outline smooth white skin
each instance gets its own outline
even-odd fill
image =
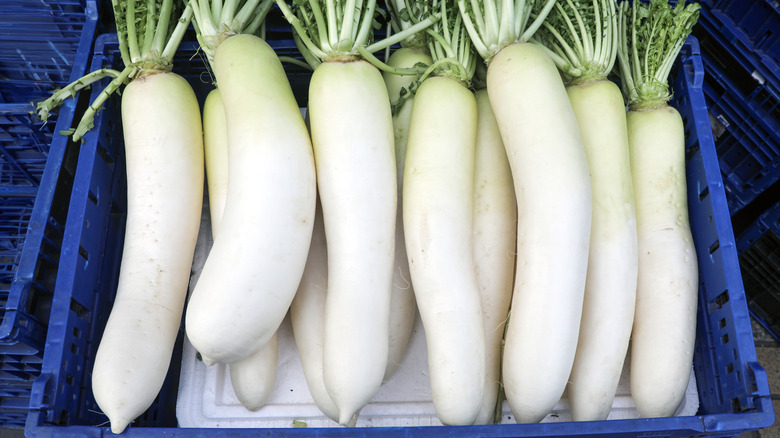
[[[248,357],[265,345],[278,329],[296,292],[305,264],[311,239],[316,197],[315,171],[310,139],[300,111],[278,57],[266,42],[255,36],[242,34],[228,38],[218,46],[215,56],[215,72],[226,114],[229,151],[229,179],[225,210],[218,237],[214,242],[189,302],[186,317],[187,336],[206,364],[236,362]]]
[[[325,317],[325,303],[327,294],[328,280],[327,246],[321,209],[318,203],[311,243],[304,273],[296,295],[290,308],[290,314],[294,338],[298,349],[304,376],[313,399],[320,410],[332,420],[338,422],[339,418],[339,411],[326,390],[323,377],[323,352]]]
[[[585,284],[591,221],[591,189],[587,160],[577,122],[560,76],[554,64],[540,48],[528,43],[515,43],[501,50],[490,62],[487,77],[487,88],[512,171],[518,207],[517,255],[515,283],[505,342],[502,373],[505,394],[517,423],[540,422],[560,399],[568,380],[576,350]]]
[[[381,386],[387,364],[390,315],[390,302],[395,250],[395,223],[397,196],[395,159],[392,122],[389,99],[381,74],[374,66],[362,61],[328,61],[317,67],[312,75],[309,92],[309,110],[312,140],[316,159],[318,184],[328,248],[328,291],[326,299],[323,362],[325,387],[339,410],[339,423],[343,425],[352,423],[356,414],[367,404]]]
[[[228,182],[228,151],[226,122],[224,108],[219,90],[215,89],[208,94],[203,107],[203,118],[205,163],[212,237],[215,238],[223,216],[226,199]]]
[[[695,339],[698,284],[697,256],[693,242],[688,216],[684,152],[684,130],[681,117],[674,108],[668,106],[655,110],[629,112],[627,118],[631,165],[636,203],[639,262],[636,307],[631,346],[630,384],[632,396],[641,417],[660,417],[673,415],[683,399],[690,377]]]
[[[219,89],[214,89],[209,93],[204,104],[203,115],[205,160],[212,238],[216,238],[225,207],[228,182],[228,149],[226,119]],[[274,388],[278,353],[278,337],[276,333],[265,346],[244,360],[228,365],[232,386],[237,397],[244,407],[251,411],[256,411],[266,403]]]
[[[569,87],[567,91],[580,127],[591,173],[593,197],[593,212],[588,269],[578,345],[568,387],[568,395],[573,421],[601,421],[608,417],[617,388],[627,351],[633,323],[637,278],[637,240],[636,217],[630,167],[625,108],[620,88],[608,79]]]
[[[501,404],[499,389],[501,366],[501,351],[505,326],[511,301],[514,277],[517,222],[517,206],[510,166],[486,90],[475,92],[478,114],[474,176],[473,252],[477,282],[479,287],[486,340],[486,363],[485,386],[481,409],[475,424],[492,424],[495,420],[496,410]]]
[[[411,334],[417,310],[406,251],[403,223],[402,186],[410,116],[414,97],[410,96],[393,119],[397,173],[398,205],[396,217],[395,264],[392,289],[390,323],[389,354],[384,378],[385,382],[391,377],[403,359]],[[399,68],[409,68],[420,62],[430,66],[432,58],[425,52],[412,48],[399,48],[388,58],[387,65]],[[384,72],[383,76],[391,103],[399,98],[401,89],[409,86],[417,78],[414,76],[400,75]]]
[[[472,246],[473,178],[477,120],[477,106],[473,94],[456,80],[443,77],[432,77],[425,80],[419,88],[412,107],[403,188],[404,223],[407,252],[418,307],[425,332],[428,351],[428,367],[434,407],[441,422],[446,425],[472,425],[480,411],[485,383],[485,340],[479,290],[475,273]]]
[[[110,420],[112,432],[120,433],[150,406],[159,392],[167,372],[181,322],[201,215],[204,176],[203,147],[200,108],[192,89],[185,79],[169,72],[138,77],[126,86],[122,95],[122,118],[126,156],[127,182],[127,218],[124,245],[116,298],[97,351],[92,376],[93,395],[101,410]]]
[[[250,411],[256,411],[265,405],[273,392],[276,375],[278,355],[278,332],[274,334],[266,345],[251,356],[243,360],[228,365],[232,388],[241,404]]]

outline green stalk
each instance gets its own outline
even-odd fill
[[[293,37],[296,44],[305,61],[312,70],[313,70],[321,63],[320,59],[310,52],[308,48],[303,42],[298,32],[293,32]]]
[[[170,35],[161,54],[161,58],[164,60],[168,60],[172,61],[173,57],[179,46],[187,29],[189,24],[192,20],[193,16],[193,9],[188,5],[184,10],[176,25]]]
[[[155,6],[156,8],[155,0],[148,0],[147,3],[146,23],[145,28],[146,30],[144,34],[142,53],[144,55],[150,52],[152,47],[154,32],[151,30],[154,29],[156,25],[156,21]]]
[[[211,17],[219,16],[221,13],[221,7],[212,9],[208,1],[209,0],[200,0],[198,1],[190,1],[189,5],[193,10],[194,13],[192,22],[195,29],[197,38],[201,46],[205,49],[210,45],[202,40],[203,35],[213,35],[217,34],[217,30]]]
[[[127,26],[124,9],[126,2],[124,1],[120,3],[120,0],[112,0],[112,8],[115,18],[115,24],[117,32],[121,57],[124,65],[128,65],[132,63],[127,42],[128,41]]]
[[[307,16],[307,27],[315,25],[314,23],[317,23],[317,27],[319,34],[318,36],[321,41],[326,41],[329,47],[331,47],[337,43],[337,30],[335,24],[332,28],[333,30],[329,32],[331,28],[320,24],[321,23],[325,23],[326,18],[323,14],[322,8],[317,0],[312,0],[311,5],[312,8],[310,16]],[[327,18],[328,22],[336,23],[335,12],[328,8],[327,11]],[[313,22],[308,18],[313,16],[314,22]],[[326,0],[328,4],[333,0]]]
[[[338,43],[339,45],[351,39],[351,30],[354,25],[354,16],[356,8],[356,0],[347,0],[344,10],[346,13],[343,18],[341,24],[341,31]],[[362,9],[374,9],[377,0],[367,0]]]
[[[668,76],[683,44],[691,32],[698,18],[700,5],[693,3],[685,5],[681,3],[676,6],[670,5],[667,0],[650,0],[646,3],[635,1],[630,3],[624,0],[619,6],[618,27],[618,50],[617,55],[623,94],[631,110],[651,109],[665,106],[671,98],[668,82]]]
[[[105,102],[122,84],[126,82],[129,77],[139,70],[129,65],[116,77],[101,92],[85,111],[73,134],[73,140],[78,141],[90,130],[94,127],[93,119],[98,110],[102,107]]]
[[[193,21],[198,41],[209,62],[213,66],[213,60],[216,49],[222,41],[236,34],[255,34],[260,28],[273,4],[273,0],[223,0],[188,0],[188,5],[193,11]]]
[[[127,17],[129,17],[127,31],[127,41],[131,62],[135,63],[139,61],[141,57],[140,51],[138,47],[137,32],[136,26],[134,25],[136,12],[135,9],[135,0],[129,0],[127,3]]]
[[[173,11],[173,5],[171,1],[165,1],[160,12],[160,16],[154,36],[153,42],[151,49],[159,53],[163,52],[165,44],[165,36],[168,35],[168,31],[169,25]]]
[[[378,24],[376,20],[376,0],[348,0],[341,2],[326,0],[324,15],[317,0],[309,0],[295,1],[293,5],[288,4],[286,0],[275,0],[284,16],[291,25],[309,61],[313,68],[321,62],[332,60],[364,59],[384,71],[393,71],[372,54],[404,40],[429,26],[437,20],[436,16],[426,17],[383,40],[369,45],[373,35],[372,31]],[[405,74],[417,74],[408,70]]]
[[[46,122],[51,111],[61,105],[66,99],[74,97],[81,90],[88,87],[92,84],[106,77],[117,78],[123,73],[112,69],[101,69],[90,73],[61,89],[57,91],[45,101],[38,103],[37,108],[38,114],[42,121]]]
[[[506,46],[518,42],[528,42],[542,25],[547,16],[558,0],[494,0],[457,0],[457,4],[464,21],[464,25],[476,50],[482,58],[488,62],[497,53]],[[529,19],[533,16],[534,20],[529,25]]]
[[[317,21],[317,27],[320,34],[320,41],[328,41],[328,47],[332,47],[336,45],[338,41],[338,32],[339,20],[337,17],[337,9],[334,0],[326,0],[327,25],[324,21]],[[311,8],[315,11],[315,14],[319,8],[319,4],[316,0],[312,0],[310,3]],[[327,33],[327,39],[322,36]],[[316,19],[317,15],[315,15],[315,19]]]
[[[263,26],[265,23],[265,18],[268,14],[273,6],[273,2],[269,1],[265,2],[261,2],[256,8],[254,13],[254,17],[250,23],[246,26],[245,32],[249,34],[257,34],[262,27],[262,34],[261,38],[265,39],[265,30]]]
[[[213,0],[211,3],[211,16],[217,17],[221,15],[223,4],[222,0]]]
[[[429,67],[418,81],[418,85],[429,76],[442,76],[449,77],[463,83],[465,87],[470,87],[472,78],[476,70],[477,59],[462,17],[460,14],[455,0],[418,0],[430,2],[433,9],[439,13],[441,18],[425,30],[429,38],[429,51],[434,63]]]
[[[171,71],[172,67],[173,57],[193,16],[193,9],[187,6],[179,17],[173,29],[171,29],[171,17],[178,13],[173,0],[112,0],[119,45],[124,67],[121,71],[110,69],[101,69],[86,75],[56,92],[48,99],[37,105],[37,111],[44,122],[48,117],[49,113],[66,99],[74,96],[82,89],[105,77],[112,77],[111,81],[91,103],[82,115],[73,133],[74,142],[80,140],[93,126],[94,116],[112,94],[118,91],[122,85],[136,78],[144,75]]]
[[[302,68],[311,71],[312,69],[310,65],[305,61],[302,61],[298,59],[286,56],[279,56],[279,60],[283,63],[291,64]]]
[[[223,5],[220,15],[214,17],[215,21],[228,25],[233,22],[234,16],[239,4],[240,0],[227,0]]]
[[[426,3],[416,2],[412,2],[409,0],[388,0],[386,4],[389,14],[389,24],[388,37],[394,32],[402,32],[424,20],[429,13],[430,6]],[[402,47],[411,47],[426,51],[428,49],[426,40],[424,34],[418,32],[414,32],[403,39],[398,41]]]
[[[409,38],[410,35],[415,35],[423,31],[434,23],[438,21],[438,16],[435,14],[432,15],[418,22],[406,29],[403,33],[398,33],[367,46],[366,49],[373,53],[374,52],[384,49]]]
[[[250,23],[256,19],[256,15],[258,11],[257,8],[260,4],[260,0],[248,0],[241,8],[235,18],[235,22],[242,23],[244,28],[249,27]]]
[[[572,85],[605,79],[613,69],[618,54],[618,18],[616,0],[564,0],[557,4],[548,15],[540,30],[536,33],[532,41],[545,49],[564,76],[565,85]]]

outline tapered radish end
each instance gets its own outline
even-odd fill
[[[266,403],[260,403],[249,401],[243,401],[242,404],[248,411],[252,412],[256,412],[260,410],[265,404]]]
[[[480,404],[476,403],[482,400],[481,396],[468,399],[448,400],[445,404],[440,397],[434,400],[434,405],[436,410],[437,416],[443,425],[450,426],[460,426],[473,425],[475,422],[480,410]]]
[[[270,387],[261,391],[251,391],[257,388],[236,389],[234,386],[234,391],[241,404],[248,410],[252,412],[258,411],[265,406],[271,394],[273,388],[271,385]]]
[[[110,424],[112,433],[117,434],[121,434],[127,427],[130,424],[131,420],[127,418],[122,417],[118,418],[113,418],[109,415]]]
[[[355,412],[352,410],[341,410],[339,418],[339,424],[346,427],[355,427],[358,419],[359,411]]]
[[[538,411],[534,412],[529,411],[521,414],[522,415],[515,415],[515,419],[518,424],[525,424],[538,423],[542,421],[546,416],[548,412],[546,411],[542,413]]]
[[[203,363],[207,366],[211,366],[215,364],[216,362],[216,361],[201,354],[201,359]]]

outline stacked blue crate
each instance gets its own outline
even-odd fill
[[[716,141],[732,214],[746,207],[780,179],[780,13],[778,3],[765,0],[746,1],[742,0],[704,0],[700,19],[694,32],[701,42],[706,75],[704,90],[711,113],[720,123],[723,132]]]
[[[780,200],[762,213],[737,239],[737,246],[740,253],[741,270],[751,311],[754,317],[780,342]]]
[[[191,437],[278,436],[282,437],[341,436],[504,436],[594,436],[628,437],[633,436],[731,436],[772,425],[774,418],[766,373],[757,362],[747,305],[742,285],[730,217],[702,91],[703,71],[697,41],[690,37],[673,72],[675,96],[674,103],[685,121],[689,209],[699,261],[700,288],[694,370],[697,382],[700,407],[695,416],[574,423],[559,423],[449,427],[368,428],[313,429],[309,428],[262,429],[177,429],[174,405],[178,387],[177,371],[182,360],[176,350],[167,380],[155,404],[123,434],[131,437],[186,436]],[[114,97],[95,119],[95,130],[87,135],[79,161],[53,304],[52,319],[57,321],[48,334],[42,372],[34,386],[32,404],[25,431],[28,437],[100,437],[111,433],[92,396],[90,374],[99,339],[113,301],[122,246],[125,204],[121,133],[118,111],[118,97]],[[203,61],[194,56],[198,46],[184,42],[173,68],[189,79],[202,99],[204,88]],[[97,41],[93,69],[118,63],[116,39],[104,34]],[[291,68],[288,73],[301,106],[306,94],[307,74]],[[295,50],[269,41],[282,55]]]
[[[42,100],[58,88],[83,75],[89,57],[97,20],[95,0],[3,0],[0,4],[0,427],[23,427],[26,418],[33,381],[40,373],[56,274],[72,178],[68,174],[66,160],[73,159],[75,147],[53,133],[70,128],[75,102],[66,103],[45,126],[36,116],[34,102]]]
[[[703,0],[703,9],[695,34],[700,38],[706,75],[704,88],[711,114],[722,131],[716,142],[732,215],[739,239],[738,249],[751,311],[755,319],[777,336],[780,317],[780,296],[775,283],[780,276],[780,263],[772,263],[766,257],[780,250],[780,241],[771,239],[771,227],[767,227],[765,210],[780,200],[780,3],[773,0]]]

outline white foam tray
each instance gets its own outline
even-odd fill
[[[279,348],[276,384],[267,405],[255,412],[249,411],[240,404],[232,389],[227,366],[220,363],[207,368],[198,358],[194,348],[185,337],[177,406],[177,417],[180,428],[266,428],[293,427],[341,427],[319,411],[311,396],[305,381],[289,318],[286,318],[279,330]],[[427,368],[427,352],[423,327],[418,315],[406,354],[396,373],[383,385],[370,403],[362,409],[357,422],[357,427],[389,427],[436,426],[442,424],[436,416],[432,401]],[[639,417],[630,394],[628,375],[629,364],[626,360],[616,396],[608,419],[627,419]],[[193,284],[195,283],[211,243],[206,205],[204,217],[193,267]],[[695,415],[699,404],[695,378],[693,371],[684,399],[676,415],[681,416]],[[542,422],[559,422],[571,420],[566,394]],[[501,423],[515,423],[508,404],[504,402]]]

